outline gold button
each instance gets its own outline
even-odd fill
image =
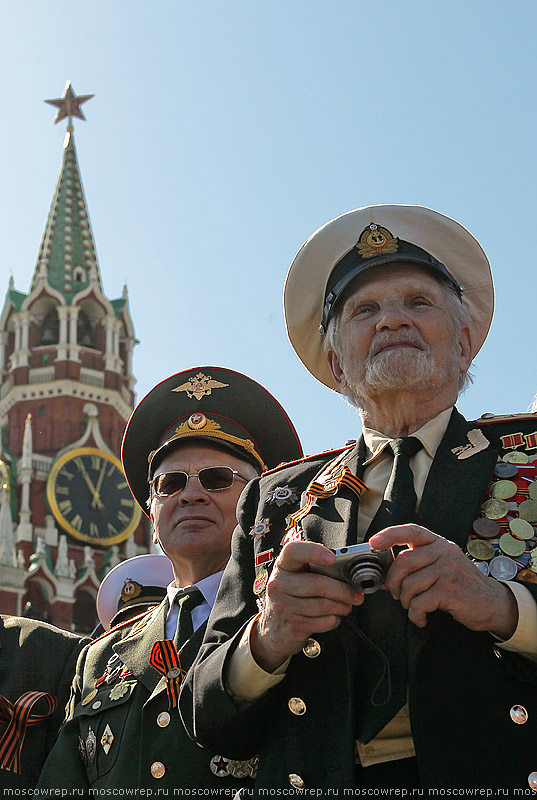
[[[303,790],[305,788],[305,784],[301,776],[291,773],[293,774],[289,774],[289,782],[291,786],[295,789],[299,790]]]
[[[157,717],[157,725],[162,728],[166,727],[169,725],[171,718],[169,713],[165,711],[166,712],[161,712]]]
[[[163,763],[157,761],[152,764],[150,770],[151,774],[154,778],[159,779],[163,777],[166,771],[166,769]]]
[[[291,697],[288,702],[288,706],[291,712],[296,715],[302,715],[306,713],[306,705],[302,699],[297,697]]]
[[[319,642],[312,638],[309,638],[306,642],[303,648],[303,653],[309,658],[315,658],[319,656],[321,652],[321,647]]]

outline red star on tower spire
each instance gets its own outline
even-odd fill
[[[72,131],[72,117],[76,117],[85,120],[84,114],[81,108],[81,105],[91,99],[95,95],[76,96],[71,86],[71,82],[67,81],[64,89],[63,96],[58,99],[45,100],[45,102],[58,108],[54,122],[57,123],[65,118],[69,118],[68,127],[68,131]]]

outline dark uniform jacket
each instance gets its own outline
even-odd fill
[[[179,706],[188,730],[204,745],[232,758],[247,758],[258,752],[260,756],[256,787],[279,789],[297,785],[296,775],[306,789],[355,787],[355,729],[360,710],[355,708],[355,665],[363,646],[344,619],[338,630],[315,636],[322,648],[317,658],[294,655],[283,680],[252,705],[235,702],[225,690],[224,679],[227,664],[249,620],[258,612],[253,586],[256,575],[254,555],[274,549],[274,559],[280,551],[288,515],[304,504],[306,487],[334,456],[333,452],[275,470],[253,481],[243,496],[232,546],[232,557],[225,572],[200,653],[184,686]],[[470,631],[443,612],[430,613],[424,630],[409,623],[407,637],[410,718],[421,780],[424,787],[483,787],[528,789],[528,776],[537,769],[537,693],[535,664],[524,657],[498,649],[490,633]],[[417,516],[417,523],[465,547],[501,449],[501,436],[521,432],[528,435],[537,431],[537,414],[503,421],[485,420],[469,424],[455,410],[432,464]],[[320,499],[302,522],[304,537],[336,549],[356,542],[358,498],[344,487],[335,497]],[[490,443],[485,449],[460,459],[460,447],[470,446],[467,433],[478,425]],[[363,444],[359,441],[350,454],[349,465],[359,478],[363,473]],[[292,505],[276,503],[273,492],[278,486],[294,489],[299,500]],[[527,710],[527,722],[518,724],[511,718],[511,709],[518,704]],[[300,698],[305,704],[305,714],[293,714],[288,704],[291,698]],[[268,531],[262,536],[251,536],[251,528],[268,519]],[[536,596],[535,584],[524,584]],[[367,596],[362,611],[367,614]]]
[[[17,732],[17,743],[24,736],[20,757],[20,774],[5,767],[0,768],[0,789],[26,789],[35,787],[43,764],[54,743],[55,737],[63,719],[78,655],[88,640],[38,621],[14,616],[0,615],[0,694],[13,705],[27,692],[42,692],[53,695],[57,701],[54,713],[34,724],[27,725],[26,730]],[[31,714],[45,714],[48,708],[42,697],[32,709]],[[0,737],[4,736],[9,726],[9,721],[3,714],[0,723]]]
[[[214,775],[209,766],[214,754],[206,752],[189,738],[182,725],[177,707],[169,709],[166,679],[148,663],[154,642],[165,639],[165,622],[169,606],[166,598],[161,605],[134,624],[127,636],[123,627],[114,629],[86,648],[81,655],[77,666],[68,716],[42,772],[39,788],[118,790],[139,789],[152,790],[210,788],[230,797],[243,785],[253,785],[250,779],[239,780],[223,771],[224,777]],[[182,670],[187,670],[197,653],[205,628],[203,624],[179,651]],[[113,662],[109,681],[96,682],[106,673],[109,660],[115,654],[120,657]],[[119,674],[124,668],[130,672],[124,679]]]

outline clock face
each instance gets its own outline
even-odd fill
[[[111,545],[123,541],[131,535],[139,524],[141,512],[130,491],[120,461],[115,457],[96,448],[83,447],[68,452],[61,456],[51,469],[47,484],[47,498],[53,514],[62,527],[72,536],[85,542],[104,545]]]

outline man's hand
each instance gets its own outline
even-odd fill
[[[257,625],[252,631],[251,648],[255,661],[266,671],[271,672],[290,656],[300,651],[311,634],[324,632],[337,628],[342,618],[350,613],[353,605],[360,605],[365,597],[350,585],[335,579],[309,571],[309,564],[329,565],[335,562],[335,554],[323,545],[311,542],[289,542],[282,550],[276,561],[266,588],[265,605]]]
[[[456,544],[418,525],[409,524],[387,528],[371,537],[370,544],[375,549],[386,549],[390,547],[407,545],[409,549],[400,552],[388,571],[384,586],[408,611],[409,619],[420,628],[427,624],[427,613],[437,610],[445,611],[467,628],[478,631],[489,631],[504,640],[513,636],[518,620],[518,609],[513,593],[503,584],[483,575],[465,555]]]

